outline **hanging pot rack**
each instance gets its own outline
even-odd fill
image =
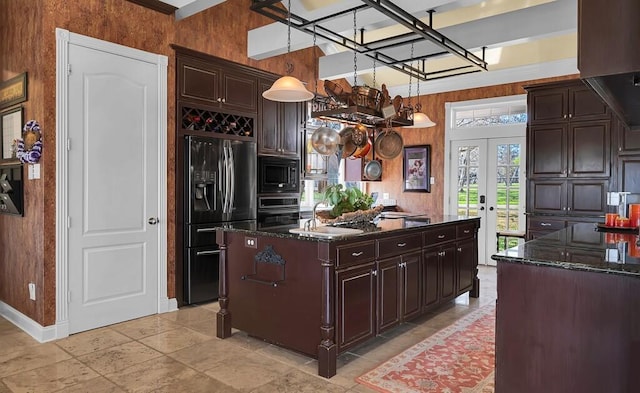
[[[487,70],[484,50],[481,58],[475,55],[457,43],[432,28],[433,10],[429,10],[429,24],[425,23],[389,0],[360,0],[363,4],[312,20],[308,20],[294,13],[290,14],[290,27],[311,35],[315,34],[324,40],[329,41],[366,56],[393,69],[424,81],[438,79]],[[406,28],[410,31],[371,41],[365,41],[364,34],[364,29],[360,29],[360,40],[333,31],[324,25],[331,21],[365,9],[373,9]],[[399,59],[383,52],[393,48],[411,45],[423,41],[428,41],[442,50],[417,56],[413,60],[420,60],[449,55],[453,55],[465,61],[465,65],[428,72],[412,66],[409,59]],[[279,22],[287,24],[288,11],[280,5],[281,0],[252,0],[251,10]]]

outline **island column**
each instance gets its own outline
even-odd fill
[[[321,297],[322,301],[321,330],[321,341],[318,346],[318,374],[323,377],[330,378],[336,374],[337,348],[335,341],[335,324],[334,315],[335,293],[334,284],[335,268],[333,256],[335,255],[335,248],[328,243],[318,242],[318,258],[321,262],[322,274],[322,293]]]

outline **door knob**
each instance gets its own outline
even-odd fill
[[[494,207],[489,207],[489,210],[492,211],[494,210]]]
[[[152,217],[148,219],[148,223],[151,225],[155,225],[159,222],[158,218],[154,217]]]
[[[482,205],[480,208],[481,211],[484,211],[485,209],[484,205],[483,207]]]

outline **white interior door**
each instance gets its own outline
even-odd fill
[[[491,256],[498,250],[497,231],[508,231],[515,232],[524,231],[525,225],[525,142],[525,137],[508,137],[506,138],[490,138],[459,140],[451,141],[451,161],[449,166],[457,177],[450,182],[450,204],[449,211],[462,215],[477,216],[481,217],[481,225],[478,235],[478,247],[479,263],[483,264],[496,265]],[[512,247],[517,239],[512,237],[506,244]]]
[[[68,176],[69,333],[74,333],[158,312],[158,225],[153,224],[159,214],[158,197],[158,106],[159,82],[157,65],[109,52],[77,45],[69,45],[69,66],[68,101],[69,105]]]

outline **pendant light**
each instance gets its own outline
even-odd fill
[[[413,117],[413,125],[405,127],[403,128],[427,128],[432,127],[437,124],[431,120],[427,115],[421,112],[421,104],[418,102],[415,107],[416,112],[414,112]],[[419,91],[420,83],[420,78],[417,78],[417,90],[416,97],[419,102],[420,96],[420,89]],[[422,70],[424,72],[424,61],[423,59]]]
[[[301,81],[290,75],[286,75],[275,81],[271,88],[263,92],[262,95],[265,99],[281,102],[301,102],[311,100],[314,96],[314,94],[306,89]],[[290,57],[291,39],[291,0],[288,1],[287,18],[287,56]],[[293,66],[287,58],[287,73],[290,74],[293,70]]]

